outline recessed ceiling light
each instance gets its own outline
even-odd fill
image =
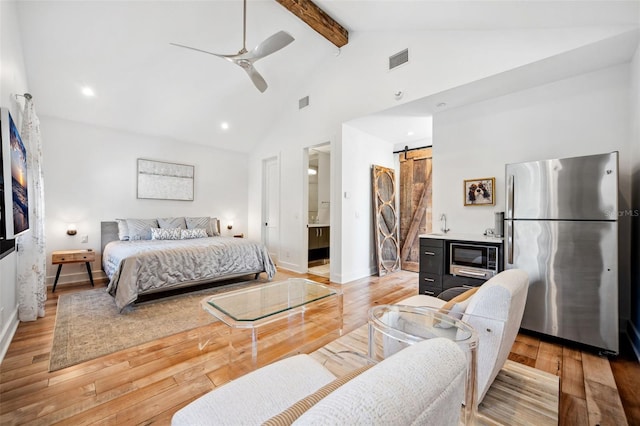
[[[412,131],[408,131],[407,134],[407,136],[413,136],[414,134],[414,132]]]
[[[447,103],[445,102],[441,102],[437,104],[436,107],[439,108],[443,108],[447,106]]]
[[[226,130],[229,129],[229,124],[226,122],[222,122],[220,126],[222,130]]]
[[[81,91],[83,95],[88,96],[86,97],[91,97],[95,96],[95,93],[91,87],[86,86],[84,87],[83,87]]]

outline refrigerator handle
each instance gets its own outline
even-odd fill
[[[512,220],[507,220],[506,223],[507,231],[506,229],[507,241],[507,264],[513,264],[514,250],[514,229]]]
[[[515,175],[508,175],[507,200],[507,219],[514,219],[514,189],[515,191],[514,185]]]

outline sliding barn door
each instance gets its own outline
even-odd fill
[[[419,235],[432,232],[432,152],[431,147],[399,154],[400,160],[400,189],[399,193],[400,233],[400,244],[401,250],[400,254],[402,269],[419,272]]]
[[[394,272],[400,269],[400,254],[398,236],[398,215],[396,209],[396,189],[395,174],[393,169],[383,167],[374,165],[372,169],[374,216],[374,228],[378,269],[379,276],[383,276],[389,273]]]

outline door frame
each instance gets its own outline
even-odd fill
[[[310,150],[320,147],[328,146],[332,149],[332,145],[330,140],[318,144],[307,146],[303,148],[303,163],[302,178],[303,182],[302,201],[302,213],[303,211],[302,232],[303,236],[302,241],[304,250],[302,250],[303,254],[301,258],[302,262],[302,269],[308,272],[308,265],[309,261],[308,252],[309,241],[308,238],[309,206],[309,179],[308,175],[309,161],[309,154]],[[333,159],[331,155],[331,166],[329,174],[329,181],[330,195],[329,199],[333,201],[333,194],[331,170],[333,170]],[[330,242],[330,265],[333,254],[331,250],[331,239]],[[329,220],[331,226],[331,214]],[[333,238],[333,233],[331,233],[331,238]]]
[[[280,161],[279,154],[262,159],[261,163],[262,169],[262,183],[261,224],[261,242],[267,247],[267,251],[269,251],[268,238],[268,232],[266,224],[268,220],[267,214],[269,199],[269,195],[268,185],[270,182],[268,178],[268,165],[273,162],[275,165],[277,177],[276,182],[277,202],[278,210],[277,214],[278,228],[276,232],[277,238],[277,247],[275,251],[274,262],[279,262],[280,258],[280,248],[281,230],[280,225],[281,221],[280,202],[280,189],[281,184],[280,167]]]

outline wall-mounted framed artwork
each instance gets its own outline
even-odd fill
[[[146,159],[137,159],[137,199],[154,199],[167,200],[190,201],[194,201],[194,166]]]
[[[464,181],[464,206],[475,206],[486,205],[491,206],[495,205],[495,177],[486,178],[466,179]]]
[[[0,231],[0,238],[7,239],[13,239],[17,236],[29,230],[29,208],[27,166],[27,154],[26,147],[21,138],[16,124],[7,108],[0,108],[0,146],[1,150],[0,159],[2,163],[0,181],[0,191],[2,195],[3,205],[0,206],[2,231]]]

